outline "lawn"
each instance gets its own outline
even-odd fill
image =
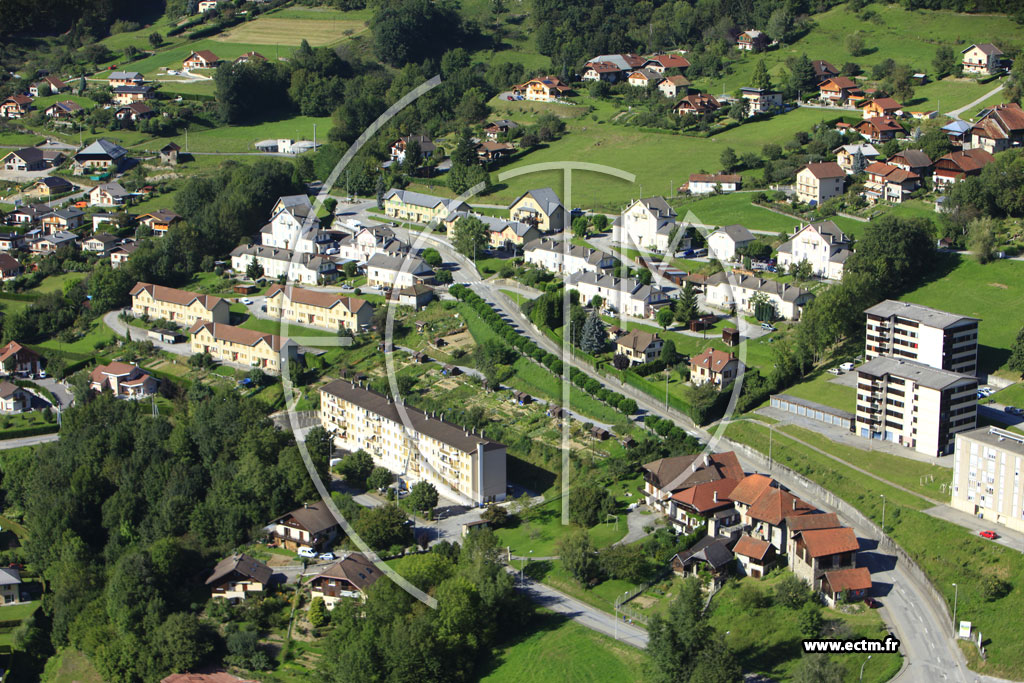
[[[725,643],[737,657],[745,672],[754,671],[765,674],[776,680],[790,680],[802,654],[802,636],[799,626],[799,611],[780,605],[771,604],[761,608],[751,608],[742,604],[740,598],[743,587],[753,585],[770,594],[773,587],[788,573],[779,571],[762,580],[747,578],[730,582],[713,598],[710,623],[725,635]],[[846,668],[846,681],[859,680],[877,682],[887,681],[900,669],[902,662],[899,654],[874,654],[868,662],[867,655],[854,654],[832,658]],[[849,615],[829,608],[822,609],[823,622],[830,625],[842,622],[846,627],[844,637],[880,639],[885,637],[887,631],[878,613],[858,605],[859,612]],[[864,664],[863,679],[859,678],[860,667]],[[837,637],[829,633],[828,637]]]
[[[710,225],[729,225],[738,223],[752,230],[780,233],[791,233],[795,227],[805,221],[776,213],[751,202],[755,194],[750,192],[736,192],[681,201],[674,205],[681,220]],[[828,218],[849,235],[855,236],[864,230],[865,223],[840,216]]]
[[[1011,312],[1020,311],[1024,301],[1024,263],[1012,260],[1001,260],[982,265],[968,256],[946,255],[947,261],[939,264],[944,275],[903,296],[903,300],[981,319],[979,327],[979,374],[1000,370],[1001,375],[1016,380],[1020,377],[1006,368],[1010,348],[1021,327],[1021,318]]]
[[[64,648],[47,660],[43,679],[55,683],[103,683],[103,677],[95,668],[84,653],[76,649]]]
[[[856,399],[856,387],[839,384],[832,381],[837,378],[827,372],[821,372],[812,379],[802,382],[786,389],[783,393],[801,398],[813,401],[852,413],[855,407]]]
[[[992,401],[1006,405],[1014,406],[1024,408],[1024,384],[1020,383],[1016,383],[1005,388],[999,391],[990,397]]]
[[[30,294],[44,294],[54,292],[63,292],[67,283],[83,279],[85,275],[81,273],[65,273],[60,275],[52,275],[47,277],[36,287],[26,292]]]
[[[69,344],[63,343],[55,338],[46,340],[38,345],[39,347],[64,353],[80,355],[91,355],[96,351],[97,347],[105,345],[116,339],[114,332],[103,323],[101,319],[97,319],[92,322],[90,332],[74,342]]]
[[[520,522],[517,526],[497,529],[495,533],[499,540],[501,547],[510,548],[512,554],[528,557],[547,557],[557,555],[557,543],[573,526],[563,525],[561,520],[562,506],[562,498],[556,498],[545,503],[532,514],[536,515],[530,522]],[[603,522],[590,529],[589,534],[596,548],[600,548],[611,544],[621,539],[627,532],[625,515],[617,515],[617,522]]]
[[[267,51],[265,46],[261,44],[241,42],[226,42],[212,37],[188,42],[175,44],[139,60],[122,66],[141,73],[148,78],[154,78],[163,69],[180,70],[184,59],[193,51],[210,50],[223,60],[233,60],[243,54],[254,50],[261,51],[269,60],[288,56],[294,49],[292,45],[286,45]],[[212,71],[203,75],[212,76]]]
[[[279,321],[257,318],[250,315],[240,326],[244,328],[277,335],[285,335],[295,337],[311,337],[338,338],[338,332],[323,329],[304,326],[291,322],[284,323]]]
[[[988,542],[963,528],[925,514],[921,510],[932,507],[932,502],[866,477],[846,466],[835,462],[779,434],[776,429],[773,452],[774,458],[817,482],[848,502],[877,523],[881,520],[883,493],[886,501],[886,525],[889,535],[919,563],[952,609],[953,596],[952,582],[959,585],[958,618],[970,621],[986,636],[988,660],[981,667],[976,657],[968,657],[972,667],[985,674],[1018,680],[1024,675],[1024,653],[1019,646],[1021,635],[1019,615],[1024,609],[1024,557],[1019,551]],[[761,450],[768,437],[767,429],[747,422],[736,422],[728,426],[727,437]],[[982,588],[984,579],[992,575],[1005,579],[1014,587],[1005,597],[992,601],[985,600]],[[829,441],[830,452],[837,446]]]
[[[523,681],[542,683],[587,683],[591,681],[601,681],[605,683],[638,683],[644,679],[643,670],[645,658],[642,652],[553,613],[542,611],[533,617],[528,629],[528,635],[495,651],[489,671],[481,680],[485,683],[519,683]]]
[[[215,152],[248,152],[255,151],[254,144],[261,140],[283,138],[313,140],[315,127],[318,142],[324,142],[331,127],[331,117],[294,116],[289,118],[252,124],[232,125],[200,130],[191,129],[188,135],[188,150],[194,153]],[[170,138],[160,138],[158,141],[161,146],[171,139],[185,148],[185,134]]]
[[[354,13],[332,12],[304,12],[302,17],[295,16],[299,13],[293,10],[286,15],[276,14],[265,15],[231,28],[215,37],[214,40],[229,43],[238,43],[271,46],[281,45],[296,47],[305,39],[312,46],[331,45],[367,32],[368,11]]]

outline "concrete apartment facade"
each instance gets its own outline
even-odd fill
[[[140,282],[130,292],[132,299],[132,311],[135,316],[147,316],[151,319],[162,319],[178,323],[184,326],[190,326],[199,321],[206,321],[218,323],[228,323],[230,318],[230,305],[228,301],[215,296],[200,294],[189,291]]]
[[[266,311],[268,316],[285,320],[298,324],[336,331],[342,329],[357,332],[365,330],[371,324],[374,307],[367,300],[343,296],[339,294],[278,285],[273,285],[266,293]]]
[[[269,374],[279,374],[281,370],[282,358],[286,361],[298,358],[298,345],[290,339],[226,324],[200,321],[190,328],[191,340],[191,350],[193,354],[208,353],[217,361],[234,365],[259,368]]]
[[[978,319],[946,312],[915,304],[891,300],[886,300],[866,310],[866,339],[865,356],[868,361],[879,356],[888,356],[916,361],[933,367],[973,376],[977,373],[978,341]]]
[[[1021,495],[1022,491],[1021,472],[1024,465],[1024,435],[993,427],[983,427],[978,429],[957,433],[955,442],[951,504],[954,508],[1024,533],[1024,508]]]
[[[320,423],[333,436],[336,446],[349,451],[364,450],[372,455],[376,463],[396,473],[409,484],[422,480],[434,483],[440,494],[475,506],[504,500],[506,495],[506,446],[405,405],[361,386],[342,380],[336,380],[320,388]]]

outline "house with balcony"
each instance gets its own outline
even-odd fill
[[[250,594],[264,592],[270,584],[273,572],[266,564],[244,553],[236,553],[218,562],[205,584],[210,590],[212,598],[225,599],[233,603],[246,599]]]
[[[322,598],[327,608],[332,609],[340,602],[347,599],[365,601],[369,588],[384,575],[364,554],[350,551],[344,558],[329,565],[311,579],[309,583],[311,594],[311,599]]]
[[[329,509],[322,501],[306,504],[273,520],[266,529],[271,544],[293,551],[303,547],[309,547],[318,552],[328,549],[341,532],[341,527]]]

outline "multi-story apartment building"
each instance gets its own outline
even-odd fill
[[[430,223],[441,220],[452,213],[460,211],[470,211],[470,207],[465,202],[433,196],[411,191],[391,188],[383,197],[384,211],[386,216],[401,220],[424,223]]]
[[[836,162],[819,162],[817,163],[810,163],[797,173],[796,193],[799,201],[820,204],[843,193],[846,173]]]
[[[934,367],[962,374],[975,375],[977,371],[978,341],[978,319],[946,312],[915,304],[892,300],[887,300],[867,309],[865,358],[869,360],[879,356],[888,356],[915,361]]]
[[[236,365],[256,367],[271,375],[280,373],[282,363],[298,358],[298,344],[287,338],[221,323],[201,321],[194,324],[189,331],[191,336],[191,350],[193,354],[208,353],[217,361]]]
[[[1024,531],[1024,506],[1022,502],[1022,467],[1024,463],[1024,435],[993,427],[983,427],[978,429],[957,433],[955,441],[951,503],[952,507],[993,522],[1003,524],[1018,531]]]
[[[506,446],[434,417],[356,384],[341,380],[336,380],[320,388],[320,421],[339,447],[349,451],[364,450],[372,455],[376,463],[396,473],[408,483],[425,480],[434,484],[441,494],[475,506],[503,500],[506,495]]]
[[[576,245],[566,241],[556,239],[542,238],[528,242],[524,248],[524,259],[526,263],[558,274],[569,275],[582,272],[600,273],[612,269],[618,261],[612,254],[598,250]]]
[[[227,300],[218,297],[142,282],[138,282],[130,293],[132,300],[132,311],[135,316],[147,316],[151,319],[163,319],[189,327],[199,321],[206,321],[218,323],[228,323],[230,319],[230,306]]]
[[[290,249],[253,245],[237,246],[231,253],[231,268],[236,273],[244,275],[253,260],[263,268],[263,277],[272,280],[285,276],[288,281],[314,285],[335,280],[337,276],[337,266],[329,257],[310,253],[296,253]]]
[[[793,237],[778,248],[778,265],[780,269],[787,268],[792,264],[799,264],[805,260],[810,264],[812,272],[815,276],[838,280],[842,279],[845,262],[852,253],[850,240],[833,221],[822,221],[799,226],[794,231]]]
[[[364,330],[371,324],[374,307],[364,299],[343,296],[335,293],[311,290],[275,284],[269,288],[266,294],[266,311],[269,317],[284,319],[294,323],[336,331],[342,329],[357,332]]]
[[[637,247],[648,250],[665,251],[668,247],[669,236],[676,225],[676,213],[662,196],[636,199],[622,211],[614,231],[615,240],[630,248]]]
[[[640,281],[629,278],[621,278],[610,275],[591,272],[575,273],[566,279],[567,289],[575,289],[579,292],[581,301],[590,303],[596,295],[601,298],[603,308],[608,311],[643,318],[652,317],[659,308],[669,303],[669,298],[662,288],[651,285],[644,285]]]
[[[855,427],[857,433],[864,437],[891,441],[930,456],[940,456],[952,452],[955,433],[975,428],[977,419],[977,378],[934,367],[919,362],[883,356],[878,356],[857,368],[858,376]]]
[[[304,254],[324,253],[331,241],[330,235],[320,230],[320,220],[316,217],[312,203],[306,195],[281,196],[271,210],[271,220],[260,230],[262,246],[286,249]]]

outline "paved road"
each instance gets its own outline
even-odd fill
[[[159,349],[175,354],[183,356],[191,356],[190,345],[186,342],[172,344],[150,338],[145,330],[135,327],[131,328],[132,339],[137,340],[145,340],[150,341]],[[129,326],[118,318],[120,311],[115,310],[105,314],[103,318],[104,323],[116,333],[121,336],[127,336],[127,331]]]
[[[1000,85],[974,101],[955,110],[948,112],[946,115],[952,118],[959,118],[963,112],[972,109],[1004,89],[1002,84]]]
[[[574,599],[549,586],[532,580],[528,577],[521,577],[515,568],[509,567],[508,570],[516,575],[516,583],[520,590],[526,594],[537,604],[553,611],[570,617],[579,624],[630,645],[641,649],[646,648],[648,641],[647,631],[616,618],[612,615]]]
[[[956,509],[948,505],[938,505],[932,508],[925,509],[924,512],[932,516],[958,525],[976,533],[981,531],[990,530],[996,531],[999,537],[991,542],[999,544],[1016,551],[1024,553],[1024,534],[1004,526],[974,516],[970,514]]]
[[[50,434],[27,437],[4,440],[0,441],[0,450],[16,448],[26,446],[32,446],[59,440],[59,433]]]

